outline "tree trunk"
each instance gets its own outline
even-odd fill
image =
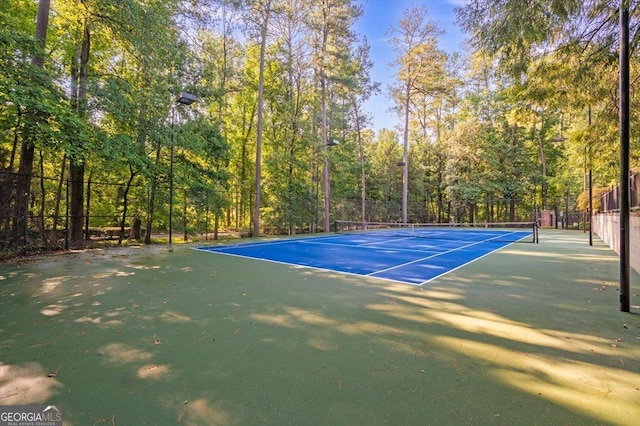
[[[261,191],[261,158],[263,119],[263,104],[264,82],[266,43],[271,0],[267,0],[264,13],[265,13],[261,29],[261,43],[259,73],[258,104],[257,131],[256,160],[255,175],[255,193],[253,217],[253,229],[252,236],[257,237],[260,233],[260,213]]]
[[[361,170],[361,221],[363,225],[363,229],[366,221],[366,169],[365,171],[366,160],[364,152],[364,144],[363,146],[361,127],[359,112],[359,106],[356,98],[354,96],[354,101],[353,101],[355,113],[356,136],[357,138],[359,153]]]
[[[14,242],[26,245],[28,241],[28,212],[31,181],[35,149],[35,144],[33,140],[26,139],[22,142],[18,175],[16,186],[15,202],[13,214],[14,221],[13,226],[13,232]],[[35,36],[40,43],[40,47],[44,50],[46,43],[46,38],[48,27],[50,4],[50,0],[39,0]],[[44,64],[44,57],[38,54],[33,57],[32,64],[38,67],[42,68]],[[35,111],[26,111],[26,114],[35,114]]]
[[[214,215],[214,240],[216,240],[216,242],[219,238],[219,219],[220,217],[219,210],[216,206],[216,209]]]
[[[542,183],[541,187],[542,205],[542,209],[546,211],[547,203],[547,188],[548,190],[547,181],[547,171],[546,162],[541,132],[534,123],[534,131],[537,137],[542,170]]]
[[[84,227],[85,233],[85,241],[89,241],[91,237],[90,234],[90,218],[91,208],[90,210],[91,204],[91,192],[92,172],[91,172],[87,181],[86,196],[85,212],[84,217],[85,223]]]
[[[39,153],[40,183],[40,190],[41,194],[40,201],[40,208],[38,214],[38,218],[40,233],[42,240],[43,245],[47,245],[47,239],[45,231],[45,219],[44,219],[46,203],[44,179],[44,161],[41,149]]]
[[[514,222],[516,221],[515,214],[515,201],[512,197],[509,202],[509,220],[510,222]]]
[[[16,182],[16,187],[15,202],[13,214],[14,221],[13,226],[14,242],[25,246],[28,242],[28,211],[33,164],[35,148],[33,142],[29,140],[24,140],[21,147],[19,170]]]
[[[183,234],[185,243],[188,239],[187,215],[187,194],[185,193],[183,197]]]
[[[8,170],[12,171],[14,170],[15,158],[17,153],[19,142],[20,129],[20,125],[22,121],[22,109],[20,105],[16,105],[16,121],[14,129],[12,150],[11,151],[10,160]]]
[[[83,235],[84,219],[83,215],[84,203],[84,185],[85,163],[81,153],[79,158],[71,158],[70,168],[71,196],[71,240],[72,244],[77,244],[83,241]],[[79,70],[77,90],[76,107],[78,112],[81,117],[86,117],[87,109],[87,82],[88,66],[90,47],[90,27],[89,20],[86,16],[84,22],[83,34],[79,54]],[[80,149],[85,142],[79,139],[76,143]],[[82,152],[82,148],[77,151]]]
[[[324,207],[323,224],[324,222],[324,232],[330,232],[330,166],[328,156],[327,112],[327,83],[325,65],[328,36],[330,31],[329,29],[327,4],[323,2],[322,42],[321,49],[320,68],[319,72],[320,76],[321,92],[321,107],[322,123],[321,128],[322,144],[323,160],[324,158],[323,175]]]
[[[128,204],[128,193],[131,187],[134,178],[136,174],[133,170],[133,166],[129,165],[130,175],[125,188],[123,196],[123,209],[120,222],[120,230],[118,242],[118,245],[121,245],[122,241],[125,236],[125,226],[127,214]]]
[[[408,215],[408,167],[409,169],[408,160],[408,150],[409,116],[411,82],[407,80],[405,90],[405,110],[404,125],[403,148],[403,164],[402,162],[403,171],[402,206],[402,223],[407,225]]]
[[[154,215],[155,200],[157,189],[157,177],[153,175],[149,197],[148,210],[146,225],[145,230],[145,235],[144,244],[151,244],[151,236],[152,226]],[[159,166],[160,160],[161,147],[159,143],[155,151],[156,156],[155,161],[156,166]]]
[[[84,208],[84,164],[72,159],[70,161],[70,197],[71,234],[70,238],[72,245],[80,243],[83,241],[83,234],[84,216],[83,212]]]
[[[327,116],[326,93],[326,80],[323,72],[322,71],[321,84],[322,112],[322,126],[321,130],[322,134],[323,156],[324,160],[323,171],[324,208],[323,222],[324,224],[324,232],[330,232],[330,169],[328,154]]]
[[[151,235],[154,210],[156,192],[157,184],[157,180],[154,176],[151,186],[149,197],[147,219],[145,227],[145,233],[144,244],[151,244]]]
[[[53,221],[53,226],[52,228],[55,236],[56,232],[60,214],[60,204],[62,192],[63,185],[65,184],[65,174],[67,161],[67,157],[65,152],[62,161],[60,175],[56,192],[54,216]]]

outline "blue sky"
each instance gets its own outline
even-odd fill
[[[400,121],[396,114],[387,110],[393,104],[388,95],[388,85],[393,81],[394,71],[388,64],[394,60],[395,55],[387,40],[386,32],[391,27],[397,27],[405,9],[412,5],[419,6],[424,5],[428,13],[428,20],[435,22],[445,33],[439,40],[439,47],[449,53],[465,51],[465,35],[455,23],[456,19],[453,7],[464,5],[469,0],[360,0],[364,10],[364,14],[356,24],[355,31],[361,35],[366,36],[371,49],[370,55],[374,65],[370,72],[371,79],[381,83],[381,93],[369,100],[365,106],[366,111],[373,116],[372,126],[377,133],[382,128],[393,129]]]

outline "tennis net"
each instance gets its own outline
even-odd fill
[[[391,222],[370,222],[337,220],[334,224],[334,232],[340,234],[357,234],[381,237],[406,237],[469,241],[527,242],[538,243],[538,228],[536,222],[470,223],[419,223],[407,224]]]

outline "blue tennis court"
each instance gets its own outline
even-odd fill
[[[457,230],[431,230],[426,234],[418,235],[413,232],[405,235],[384,231],[367,233],[339,234],[328,236],[299,238],[227,245],[198,247],[197,250],[214,253],[268,261],[389,280],[414,285],[421,285],[502,248],[517,241],[528,241],[533,233],[523,230]]]

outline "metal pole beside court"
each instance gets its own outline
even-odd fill
[[[630,247],[629,240],[630,233],[629,226],[629,145],[630,127],[629,110],[630,106],[629,97],[629,9],[628,0],[620,0],[620,47],[619,56],[620,78],[620,179],[620,286],[620,310],[624,312],[630,312],[630,262],[629,251]]]
[[[190,105],[196,101],[196,96],[189,93],[183,92],[172,106],[171,125],[171,137],[170,160],[170,172],[169,205],[169,245],[172,245],[173,218],[172,220],[173,208],[174,182],[174,160],[175,138],[175,124],[176,104],[186,105]]]
[[[169,230],[168,242],[170,246],[172,243],[172,225],[173,203],[173,169],[174,153],[175,137],[174,133],[175,119],[175,105],[172,105],[171,126],[171,135],[170,158],[169,188]]]
[[[592,246],[593,244],[593,171],[589,167],[589,245]]]
[[[592,168],[592,155],[591,140],[589,140],[588,145],[588,162],[589,166],[588,177],[589,202],[588,206],[589,236],[589,245],[592,246],[593,244],[593,191]],[[589,104],[588,111],[588,122],[589,128],[591,128],[592,120],[591,107]]]

